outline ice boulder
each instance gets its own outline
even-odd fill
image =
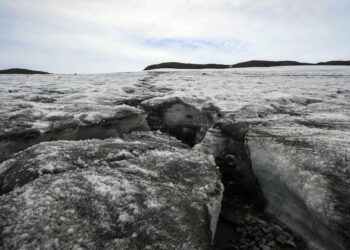
[[[220,110],[208,100],[186,96],[176,95],[168,95],[170,96],[157,97],[142,102],[141,106],[145,109],[148,114],[147,121],[152,130],[160,130],[168,133],[174,136],[190,146],[193,146],[201,141],[205,136],[207,131],[221,116]]]
[[[220,207],[223,189],[213,157],[190,148],[174,138],[155,132],[136,132],[119,139],[43,142],[18,153],[11,159],[0,164],[0,245],[7,249],[210,249]]]

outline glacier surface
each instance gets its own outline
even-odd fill
[[[200,133],[195,136],[196,144],[203,138],[205,133],[220,117],[211,120],[197,114],[210,102],[219,108],[222,119],[231,121],[246,130],[245,139],[255,175],[268,202],[267,211],[272,213],[296,232],[306,238],[310,248],[317,249],[345,249],[349,247],[350,231],[349,227],[350,193],[350,68],[339,66],[297,66],[286,67],[187,71],[156,71],[90,75],[0,75],[0,138],[1,160],[11,159],[15,153],[43,141],[93,139],[85,134],[101,139],[112,137],[135,130],[147,130],[145,107],[155,107],[175,98],[181,99],[187,109],[180,105],[168,110],[176,115],[168,113],[162,114],[167,127],[172,128],[188,118],[200,124]],[[97,131],[94,135],[93,130],[97,125],[109,132],[102,135]],[[46,165],[39,170],[48,172],[52,171],[52,166]],[[185,133],[195,125],[191,121],[182,132]],[[63,131],[61,136],[58,131]]]

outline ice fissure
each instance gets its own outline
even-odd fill
[[[147,120],[151,130],[159,130],[174,136],[183,142],[194,148],[195,151],[203,152],[208,155],[212,155],[221,173],[221,179],[225,188],[221,205],[219,220],[217,221],[215,238],[213,243],[215,248],[222,249],[229,247],[243,247],[247,248],[255,246],[277,247],[295,249],[306,249],[307,247],[303,239],[290,230],[289,225],[285,225],[279,220],[265,212],[268,202],[262,191],[259,181],[254,174],[247,137],[249,130],[249,124],[242,122],[235,122],[229,117],[224,118],[219,109],[212,105],[198,101],[190,103],[178,97],[158,98],[148,100],[141,103],[148,114]],[[243,235],[237,234],[237,230],[243,230]],[[211,216],[216,218],[219,216]]]
[[[223,188],[213,157],[190,148],[179,139],[191,146],[202,140],[207,130],[213,123],[217,115],[210,112],[210,106],[199,109],[192,105],[180,102],[169,106],[161,116],[165,128],[155,128],[150,121],[153,113],[149,113],[147,117],[142,110],[130,107],[132,114],[122,115],[115,119],[103,119],[89,125],[67,124],[60,129],[37,132],[30,136],[12,135],[3,138],[6,142],[19,146],[8,151],[10,157],[0,165],[0,211],[3,216],[0,221],[0,244],[8,248],[36,246],[40,244],[47,248],[66,247],[77,240],[71,232],[77,232],[77,237],[84,231],[84,236],[79,239],[79,245],[100,248],[136,249],[157,248],[210,249],[213,242],[221,206]],[[166,132],[178,138],[177,140],[158,131],[128,133],[137,130],[149,130],[149,128]],[[45,215],[38,218],[36,211],[45,211]],[[25,214],[25,223],[21,222],[19,214]],[[70,215],[65,214],[67,209],[74,212]],[[149,224],[153,228],[151,232],[146,228]],[[41,221],[46,221],[45,232],[41,232],[45,226]],[[34,232],[28,232],[28,228],[34,228]],[[18,225],[16,231],[10,226]],[[141,224],[131,226],[134,222]],[[102,208],[103,215],[99,214]],[[94,218],[99,218],[97,223]],[[40,237],[45,234],[45,239]]]
[[[223,184],[225,188],[223,198],[221,212],[214,244],[219,249],[225,249],[231,247],[251,248],[255,246],[276,249],[274,248],[302,249],[306,249],[307,247],[303,239],[292,231],[288,224],[283,223],[272,215],[265,212],[268,205],[268,199],[262,191],[260,181],[255,175],[251,159],[249,145],[247,144],[248,124],[243,122],[234,122],[229,119],[224,118],[210,128],[202,142],[196,145],[195,149],[214,156],[217,165],[220,169]]]
[[[0,157],[0,162],[9,159],[13,154],[32,146],[41,142],[63,140],[76,140],[99,139],[104,139],[114,137],[119,137],[127,133],[138,130],[149,130],[146,120],[147,115],[141,110],[129,106],[123,105],[118,109],[116,110],[114,116],[106,118],[101,117],[92,121],[91,122],[87,116],[81,116],[76,118],[72,117],[55,121],[52,121],[50,127],[44,130],[34,129],[19,131],[15,131],[10,133],[4,134],[0,136],[0,149],[2,153]]]
[[[338,178],[335,174],[326,179],[326,173],[318,175],[304,167],[318,161],[320,156],[312,154],[312,150],[305,147],[306,142],[287,141],[264,130],[259,131],[259,123],[234,120],[234,116],[224,116],[216,106],[202,99],[189,99],[179,96],[169,96],[139,100],[134,107],[124,105],[121,114],[117,114],[114,118],[102,119],[98,122],[90,123],[88,117],[81,117],[77,120],[69,119],[46,131],[31,130],[24,133],[11,134],[3,136],[0,143],[3,152],[1,160],[11,158],[13,154],[34,145],[47,141],[69,140],[73,141],[82,140],[116,138],[137,130],[147,130],[160,131],[176,138],[191,147],[191,152],[214,157],[215,165],[220,169],[221,177],[225,190],[216,182],[217,187],[209,192],[211,197],[203,200],[206,207],[205,211],[198,210],[201,220],[206,212],[210,215],[208,221],[211,233],[210,240],[216,248],[221,249],[228,247],[250,247],[255,246],[275,248],[276,247],[294,249],[327,249],[342,250],[347,249],[346,239],[349,235],[348,227],[339,218],[345,216],[350,206],[346,200],[341,204],[335,204],[330,199],[329,185]],[[46,174],[62,174],[73,169],[84,169],[87,163],[76,158],[68,164],[67,169],[54,169],[49,166],[41,166],[39,171],[33,171],[33,165],[25,165],[29,168],[18,169],[18,162],[23,163],[20,159],[13,165],[10,160],[0,174],[0,195],[10,194],[14,189],[27,185]],[[106,161],[111,168],[121,167],[119,161],[128,160],[139,156],[132,149],[118,157]],[[17,154],[15,158],[28,159],[26,155],[34,153],[30,150]],[[345,189],[349,186],[339,187],[334,185],[330,188],[341,195],[341,188]],[[334,164],[345,159],[335,156],[330,164]],[[309,161],[301,162],[297,157],[309,158]],[[296,161],[303,165],[302,170],[295,166]],[[320,185],[307,187],[315,182]],[[142,141],[143,134],[136,138]],[[295,149],[295,144],[304,146]],[[204,240],[205,232],[199,237]],[[150,146],[149,151],[156,149]],[[323,202],[328,202],[327,207]],[[172,172],[173,177],[177,174]]]
[[[333,146],[321,141],[307,141],[303,138],[294,137],[278,134],[281,125],[274,123],[262,123],[257,120],[246,121],[235,120],[235,116],[226,116],[211,128],[202,142],[194,147],[214,156],[217,164],[220,168],[225,189],[216,242],[222,248],[234,245],[239,247],[248,246],[244,241],[252,242],[250,238],[257,238],[277,225],[285,231],[272,230],[276,235],[264,235],[265,239],[274,239],[269,242],[276,242],[279,247],[287,246],[297,249],[319,249],[344,250],[349,248],[349,232],[347,224],[350,208],[350,204],[345,196],[350,187],[347,182],[341,182],[347,169],[341,168],[347,165],[347,152],[334,152]],[[252,229],[248,224],[251,216],[266,220],[261,228],[263,233],[251,233]],[[252,206],[252,210],[247,209],[242,213],[236,212],[247,206]],[[232,236],[239,231],[234,240],[235,244],[232,244]],[[319,166],[326,166],[322,170]],[[292,123],[288,126],[293,127]]]

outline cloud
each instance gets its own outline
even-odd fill
[[[0,0],[0,25],[2,29],[0,36],[0,67],[23,65],[29,67],[34,66],[56,72],[83,72],[88,73],[112,71],[139,70],[148,64],[166,61],[171,61],[232,63],[243,60],[256,59],[292,59],[306,61],[313,61],[333,59],[349,59],[350,55],[350,18],[348,14],[350,3],[345,0],[328,0],[292,1],[264,0],[260,1],[246,0],[179,0],[175,1],[165,0],[130,0],[126,1],[118,0],[30,0]]]

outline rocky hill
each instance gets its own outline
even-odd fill
[[[285,66],[289,66],[312,65],[350,65],[350,61],[331,61],[315,63],[309,63],[293,61],[288,60],[282,61],[278,61],[256,60],[249,60],[251,61],[242,62],[230,65],[222,64],[194,64],[190,63],[170,62],[155,64],[147,66],[144,70],[165,69],[165,68],[174,69],[218,69],[235,68],[258,67],[266,67]]]
[[[165,62],[167,63],[163,63],[151,65],[147,66],[144,70],[149,70],[165,68],[184,69],[211,69],[209,68],[216,69],[220,69],[229,68],[230,66],[231,65],[217,64],[195,64],[189,63],[169,62]]]
[[[18,68],[12,68],[10,69],[0,70],[0,74],[50,74],[50,73],[42,71],[38,71],[26,69]]]
[[[339,61],[333,61],[323,62],[319,62],[318,65],[342,65],[346,66],[350,65],[350,61],[343,61],[337,60]]]
[[[305,63],[294,61],[275,61],[257,60],[250,60],[252,61],[248,61],[239,63],[232,65],[232,68],[252,67],[264,67],[283,66],[289,66],[306,65],[310,65],[309,63]]]

